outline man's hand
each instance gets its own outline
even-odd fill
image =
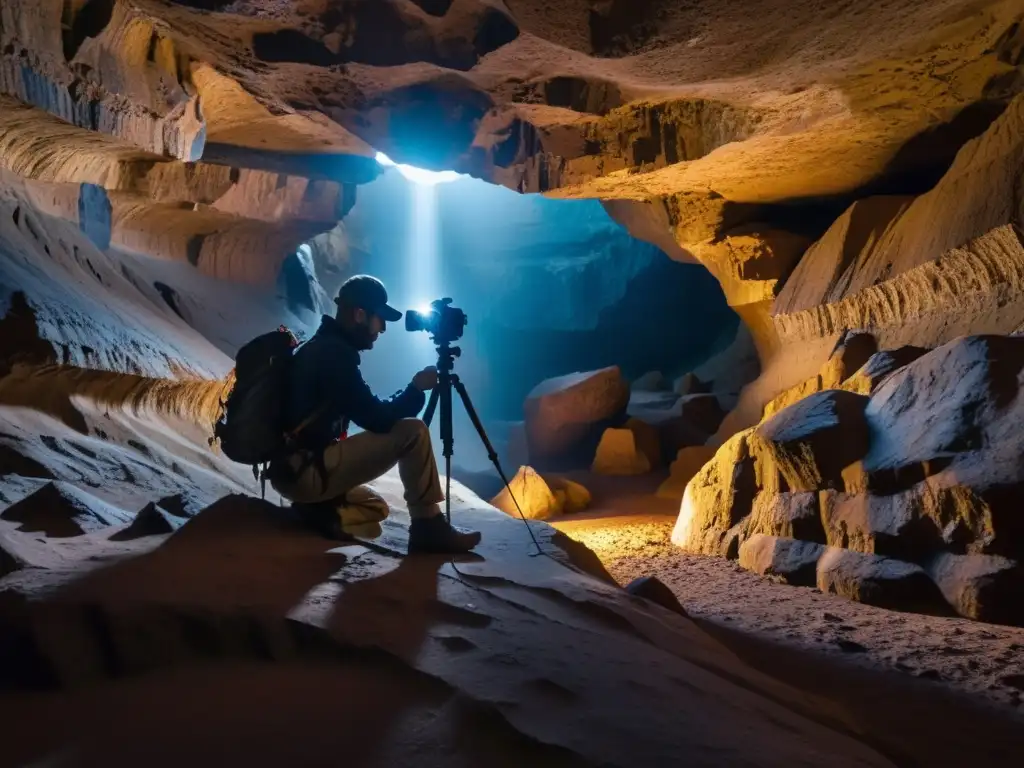
[[[435,366],[428,366],[416,374],[412,380],[412,385],[422,391],[432,390],[438,383],[438,375]]]

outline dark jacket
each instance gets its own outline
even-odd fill
[[[416,416],[425,404],[425,393],[411,385],[385,402],[374,396],[361,375],[359,352],[347,339],[342,328],[333,317],[324,315],[315,336],[297,349],[291,368],[289,393],[285,413],[287,427],[291,431],[316,411],[317,417],[301,431],[296,442],[297,447],[319,451],[338,438],[348,419],[366,431],[382,433],[388,432],[399,419]]]

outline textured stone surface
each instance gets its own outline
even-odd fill
[[[658,488],[657,495],[667,498],[681,499],[688,483],[716,453],[716,448],[708,446],[692,446],[679,449],[669,468],[669,476]]]
[[[560,499],[541,475],[536,472],[532,467],[522,466],[510,480],[508,488],[504,488],[490,501],[491,505],[513,517],[519,517],[520,513],[528,519],[544,520],[559,514],[563,511],[565,503],[565,495]]]
[[[598,371],[569,375],[541,382],[530,394],[524,406],[526,431],[530,457],[533,462],[555,461],[578,452],[586,453],[593,450],[608,424],[623,414],[629,399],[629,385],[616,366]]]
[[[604,432],[598,445],[591,468],[595,473],[605,475],[638,475],[650,472],[652,468],[649,458],[639,446],[637,432],[628,428],[610,428]]]
[[[739,546],[739,565],[760,575],[776,577],[786,583],[798,586],[817,586],[817,563],[827,549],[821,545],[811,542],[778,537],[759,533],[749,537]]]

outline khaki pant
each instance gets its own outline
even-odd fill
[[[389,433],[363,432],[328,446],[323,455],[326,474],[322,475],[314,461],[302,469],[303,457],[299,454],[287,460],[294,476],[275,479],[271,484],[282,496],[298,503],[312,503],[337,499],[344,524],[384,520],[388,512],[387,501],[364,485],[382,476],[397,464],[405,492],[404,496],[411,517],[429,517],[440,513],[439,505],[444,499],[428,428],[422,420],[409,418],[398,421]]]

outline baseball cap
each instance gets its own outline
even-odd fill
[[[386,290],[381,281],[369,275],[357,275],[348,279],[343,283],[335,300],[336,304],[361,308],[378,316],[386,322],[395,322],[401,319],[403,313],[387,304],[388,298]]]

